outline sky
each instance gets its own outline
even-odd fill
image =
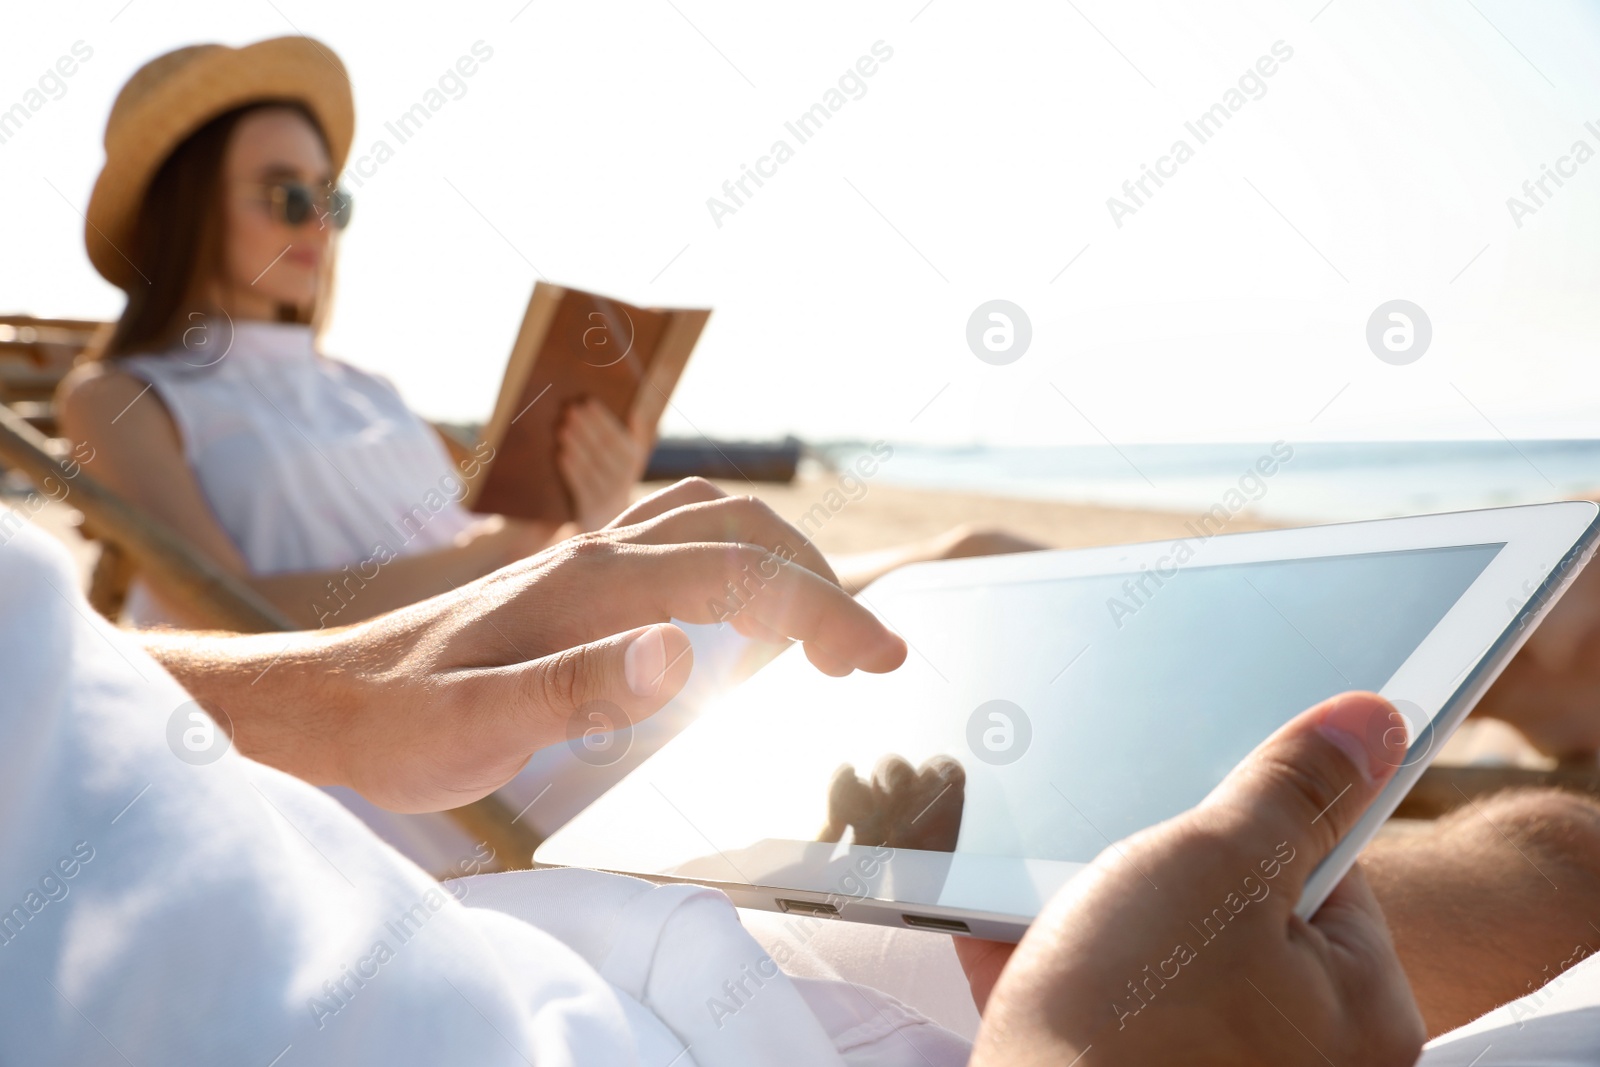
[[[357,99],[355,220],[341,240],[338,301],[324,350],[391,377],[414,408],[435,419],[485,419],[532,285],[541,277],[642,304],[716,309],[661,427],[666,434],[1029,445],[1229,440],[1562,437],[1600,434],[1600,264],[1594,251],[1600,200],[1600,10],[1571,0],[1302,0],[1268,3],[976,3],[948,0],[773,5],[681,0],[360,4],[329,0],[93,0],[8,6],[0,17],[0,111],[18,103],[79,41],[93,53],[0,148],[0,311],[114,318],[122,295],[92,271],[83,250],[81,213],[101,163],[101,132],[116,91],[139,64],[172,47],[208,40],[235,45],[298,31],[323,39],[349,66]],[[1382,359],[1367,335],[1406,327],[1381,307],[1399,299],[1421,310],[1432,336],[1425,350],[1414,311],[1405,364]],[[403,144],[386,127],[444,78],[443,105]],[[991,300],[1022,310],[1030,340],[1011,311],[1011,348],[997,356],[982,344]],[[788,126],[818,103],[829,116],[803,140]],[[490,53],[469,79],[447,77],[473,51]]]

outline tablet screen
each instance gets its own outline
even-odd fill
[[[792,652],[727,697],[724,705],[639,770],[630,803],[650,808],[631,853],[650,857],[654,874],[839,893],[841,879],[860,879],[862,849],[892,847],[893,862],[871,864],[870,894],[903,901],[1031,914],[1058,885],[1112,842],[1194,806],[1258,743],[1298,712],[1342,690],[1381,689],[1504,546],[1487,544],[1210,566],[1191,563],[1164,576],[1147,572],[894,592],[873,605],[912,646],[905,666],[887,675],[822,676]]]

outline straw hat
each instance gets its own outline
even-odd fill
[[[354,109],[348,73],[331,49],[308,37],[287,36],[236,48],[215,44],[192,45],[161,55],[140,68],[120,91],[111,110],[104,138],[106,161],[94,187],[86,214],[85,239],[90,261],[105,278],[126,291],[140,276],[123,254],[131,245],[136,219],[152,177],[176,147],[206,122],[232,109],[262,100],[281,99],[301,101],[318,121],[326,138],[335,174],[343,168],[353,137]]]

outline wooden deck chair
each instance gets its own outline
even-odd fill
[[[193,548],[180,535],[96,481],[60,454],[62,450],[8,405],[0,403],[0,461],[24,473],[46,495],[71,502],[85,517],[85,525],[101,543],[103,551],[109,547],[127,573],[144,572],[161,585],[163,592],[192,610],[209,626],[242,634],[296,629],[280,611],[244,583]],[[485,842],[493,851],[500,870],[527,866],[541,839],[533,830],[518,823],[512,807],[493,795],[445,813],[474,840]],[[97,581],[103,568],[96,567]]]
[[[53,398],[56,387],[68,371],[76,358],[106,324],[92,320],[48,319],[17,315],[0,315],[0,401],[49,436],[54,434]]]

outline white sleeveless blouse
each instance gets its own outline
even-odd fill
[[[160,355],[122,358],[115,366],[150,384],[174,419],[186,457],[215,516],[256,575],[338,568],[446,547],[476,520],[459,502],[466,486],[432,428],[409,409],[388,380],[317,353],[310,326],[244,321],[232,325],[212,321],[209,349],[221,345],[226,354],[214,360],[182,345]],[[125,610],[131,622],[146,625],[164,620],[158,606],[136,582]]]

